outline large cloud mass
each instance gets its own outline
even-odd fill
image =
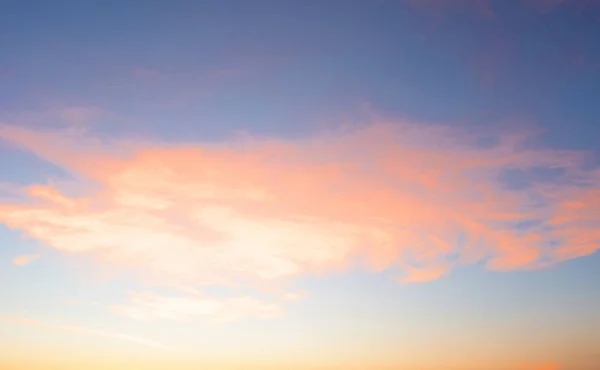
[[[75,174],[79,182],[68,188],[51,183],[26,187],[27,199],[0,203],[0,221],[65,253],[89,254],[102,263],[133,269],[167,285],[200,288],[207,286],[246,284],[256,288],[311,274],[322,274],[352,268],[367,268],[373,271],[394,270],[403,282],[423,282],[441,277],[460,264],[482,263],[491,270],[505,270],[543,267],[595,252],[600,246],[600,175],[597,171],[583,170],[581,152],[524,148],[526,136],[512,133],[486,137],[446,127],[396,122],[382,122],[366,126],[329,132],[310,138],[292,140],[241,138],[218,144],[176,144],[99,140],[77,132],[45,132],[2,126],[0,136]],[[277,308],[246,297],[236,298],[187,297],[182,299],[137,293],[128,305],[114,310],[132,316],[172,317],[174,313],[206,315],[216,311],[229,318],[234,313],[261,317],[275,315]],[[231,307],[236,302],[243,302],[244,311]],[[194,310],[180,308],[187,299]],[[175,301],[177,308],[164,308]]]

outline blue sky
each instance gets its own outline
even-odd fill
[[[151,339],[178,351],[159,360],[191,367],[209,363],[218,368],[231,368],[230,353],[238,353],[242,366],[287,366],[291,363],[325,367],[476,369],[587,370],[600,360],[600,261],[599,210],[600,106],[595,102],[600,94],[600,4],[587,0],[309,1],[7,1],[0,15],[0,226],[0,326],[0,342],[8,346],[18,336],[23,349],[44,348],[57,354],[50,360],[65,365],[74,332],[86,337],[84,362],[105,356],[124,367],[133,340],[118,341],[120,334]],[[236,242],[227,245],[222,269],[202,261],[217,256],[194,245],[215,242],[187,224],[198,219]],[[25,358],[0,357],[0,361],[19,369],[37,368]],[[208,203],[228,210],[229,220],[219,213],[198,216]],[[439,241],[438,248],[421,243],[421,234]],[[138,357],[140,369],[156,354],[143,353]],[[381,268],[359,268],[373,259],[380,259]],[[138,229],[158,233],[146,239]],[[43,331],[49,340],[32,340]]]

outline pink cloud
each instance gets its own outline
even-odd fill
[[[102,142],[76,132],[40,132],[5,126],[0,131],[0,137],[22,145],[43,158],[95,182],[95,187],[83,182],[76,197],[59,187],[41,184],[27,189],[30,202],[0,202],[0,221],[64,253],[90,254],[101,264],[131,269],[159,284],[173,287],[223,285],[235,288],[240,282],[261,289],[307,275],[336,273],[353,268],[366,268],[376,272],[387,270],[399,273],[401,282],[424,282],[442,277],[463,264],[481,263],[493,270],[531,269],[594,253],[600,246],[600,173],[584,171],[579,163],[583,153],[542,149],[523,150],[527,134],[497,134],[498,144],[481,147],[479,135],[448,127],[382,120],[372,125],[330,132],[301,140],[258,138],[235,139],[230,142],[182,145],[120,141]],[[129,304],[112,308],[123,315],[170,318],[219,317],[226,311],[241,317],[262,317],[262,309],[274,313],[278,310],[261,301],[223,300],[192,295],[182,300],[135,294]],[[526,170],[541,168],[563,168],[565,175],[557,182],[540,182],[527,189],[509,190],[497,180],[506,168]],[[588,182],[588,186],[575,185],[573,179]],[[529,223],[542,226],[517,227]]]
[[[13,261],[13,264],[20,267],[23,266],[27,265],[39,258],[42,255],[38,254],[31,254],[29,255],[24,255],[16,257]]]
[[[422,268],[408,267],[408,273],[402,280],[403,283],[422,283],[430,281],[439,279],[448,272],[447,266],[441,264],[438,266],[433,266],[426,268]]]

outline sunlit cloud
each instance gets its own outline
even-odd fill
[[[14,259],[13,260],[13,264],[17,266],[24,266],[29,264],[37,259],[42,255],[40,254],[31,254],[27,255],[23,255],[19,256]]]
[[[581,165],[584,153],[526,147],[528,136],[522,133],[477,134],[456,128],[380,120],[372,124],[337,130],[298,140],[244,137],[221,143],[187,144],[99,140],[79,132],[45,132],[5,126],[0,130],[0,137],[26,147],[37,155],[76,174],[80,182],[66,186],[40,184],[24,189],[31,199],[0,203],[0,221],[62,252],[92,255],[100,264],[132,269],[156,284],[170,287],[191,286],[199,289],[217,284],[235,289],[244,284],[257,289],[309,275],[328,274],[357,269],[391,273],[404,283],[425,282],[443,277],[462,264],[480,264],[491,270],[536,269],[593,253],[600,247],[600,174]],[[137,318],[191,319],[195,318],[268,317],[279,315],[279,307],[247,297],[217,298],[193,295],[177,298],[135,292],[127,304],[110,307],[115,312]],[[524,176],[526,185],[514,186],[509,174]],[[541,175],[547,172],[557,173],[550,177]]]
[[[123,340],[139,344],[145,346],[153,348],[172,352],[174,350],[170,347],[156,341],[148,339],[125,334],[93,329],[81,326],[63,325],[54,324],[22,317],[0,314],[0,321],[40,328],[56,331],[79,334],[98,336],[113,339]]]

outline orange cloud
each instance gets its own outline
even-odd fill
[[[76,132],[40,132],[5,126],[0,129],[0,137],[22,145],[41,157],[75,173],[81,181],[67,188],[40,184],[26,189],[30,202],[0,202],[0,221],[63,252],[90,254],[103,264],[133,269],[165,286],[194,286],[250,284],[255,287],[267,286],[305,275],[330,273],[350,268],[396,271],[403,282],[423,282],[441,277],[459,265],[481,262],[493,270],[530,269],[593,253],[600,247],[600,173],[581,169],[579,152],[522,148],[528,136],[516,133],[494,135],[495,143],[483,145],[486,137],[447,127],[397,122],[382,122],[367,126],[331,132],[300,140],[240,138],[225,143],[173,144],[97,140]],[[245,316],[261,316],[267,304],[256,302],[237,311],[229,307],[238,301],[207,302],[205,298],[190,297],[186,302],[142,295],[134,297],[130,305],[112,309],[130,316],[186,317],[221,316],[221,306]],[[532,178],[530,186],[515,189],[499,180],[507,169],[518,170]],[[561,169],[562,176],[551,181],[535,181],[535,169]],[[193,314],[183,309],[173,307],[193,307]]]
[[[37,259],[42,255],[38,254],[32,254],[30,255],[24,255],[16,257],[13,261],[13,264],[17,266],[24,266],[32,262]]]

